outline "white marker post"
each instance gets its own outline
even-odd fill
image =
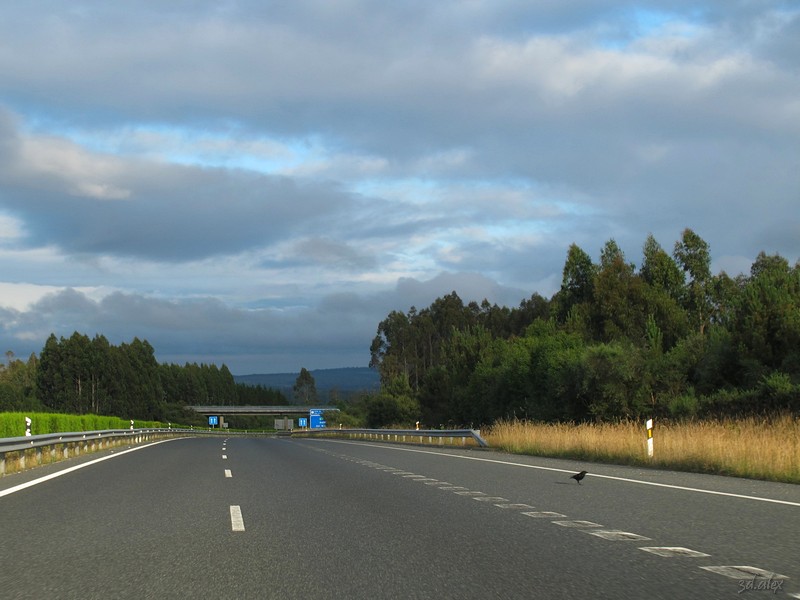
[[[646,420],[647,436],[647,452],[648,458],[653,458],[654,453],[653,442],[653,418]]]
[[[25,436],[31,436],[31,429],[32,421],[30,417],[25,417],[26,425],[26,429]]]

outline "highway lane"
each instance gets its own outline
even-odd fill
[[[163,443],[118,456],[0,498],[0,594],[4,598],[514,598],[741,598],[739,591],[785,598],[800,592],[800,545],[800,490],[798,486],[600,465],[584,466],[591,472],[580,486],[568,477],[583,464],[477,451],[439,450],[407,446],[277,438],[194,438]],[[701,567],[756,566],[790,579],[753,579],[741,573],[731,578]],[[641,548],[684,547],[708,556],[665,557]],[[36,477],[36,471],[0,479],[0,492]],[[620,531],[647,539],[610,540],[588,532]],[[711,495],[678,487],[714,490],[748,497]],[[661,483],[675,487],[655,487],[623,479]],[[746,589],[772,586],[767,592]]]

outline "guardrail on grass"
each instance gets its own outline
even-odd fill
[[[293,430],[291,436],[328,437],[380,441],[432,444],[435,437],[446,441],[452,446],[455,440],[460,440],[462,446],[466,446],[469,439],[474,442],[480,447],[488,447],[487,443],[480,435],[479,431],[470,429],[454,430],[414,430],[378,429],[334,429],[323,428],[319,429]]]

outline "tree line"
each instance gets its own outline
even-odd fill
[[[549,300],[535,293],[514,309],[483,302],[464,303],[455,292],[436,299],[428,308],[391,312],[378,326],[371,348],[371,366],[380,371],[382,394],[360,409],[372,426],[421,420],[430,425],[480,425],[506,417],[554,421],[614,420],[656,416],[678,418],[800,411],[800,261],[792,267],[784,257],[760,253],[746,276],[711,275],[709,245],[691,229],[685,229],[669,255],[650,234],[645,241],[640,268],[629,262],[613,239],[604,244],[597,263],[575,243],[568,248],[560,289]]]
[[[276,405],[289,404],[281,391],[236,383],[227,366],[188,363],[182,366],[157,362],[154,349],[147,341],[136,338],[131,342],[113,346],[102,334],[91,338],[75,331],[69,338],[49,336],[39,356],[32,354],[26,362],[15,358],[12,352],[6,352],[7,363],[0,368],[0,411],[32,410],[79,414],[111,415],[125,418],[186,424],[202,424],[205,418],[184,409],[191,405]],[[257,418],[237,417],[229,419],[233,426],[254,427],[260,424]]]

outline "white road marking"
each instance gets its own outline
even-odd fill
[[[589,534],[609,540],[616,541],[646,541],[651,540],[651,538],[628,532],[616,530],[594,530],[582,529],[583,532]]]
[[[682,547],[641,547],[638,549],[665,557],[709,557],[709,554]]]
[[[535,511],[533,512],[525,512],[521,513],[521,514],[535,518],[562,518],[567,516],[558,512],[546,511]]]
[[[353,442],[337,440],[323,440],[326,442],[375,447],[393,451],[422,453],[445,457],[498,464],[532,469],[574,474],[574,469],[564,469],[534,465],[470,456],[455,455],[444,452],[436,452],[428,450],[396,447],[360,442]],[[644,485],[715,495],[745,499],[800,507],[800,502],[796,502],[763,497],[740,494],[669,484],[632,479],[623,477],[595,474],[589,473],[587,477],[600,478]]]
[[[506,509],[533,509],[534,507],[530,505],[522,503],[501,503],[494,505],[499,508]]]
[[[228,458],[227,455],[223,454],[222,457],[223,460],[226,460]]]
[[[473,499],[477,501],[484,502],[506,502],[509,500],[508,499],[500,497],[490,497],[486,496],[488,497],[474,497]]]
[[[707,566],[699,568],[731,578],[742,580],[763,579],[774,580],[778,579],[781,580],[790,579],[786,576],[752,566]]]
[[[231,521],[232,531],[245,531],[244,523],[240,506],[236,505],[230,505],[230,515]]]
[[[570,520],[566,521],[553,521],[553,523],[564,527],[575,528],[583,528],[602,527],[602,525],[590,521],[580,520]]]
[[[4,490],[0,490],[0,497],[6,496],[53,479],[72,472],[104,461],[109,459],[118,457],[128,453],[140,450],[148,447],[167,442],[185,438],[174,438],[172,439],[162,440],[118,452],[84,463],[70,467],[65,469],[42,477]]]
[[[458,495],[469,496],[485,496],[485,493],[477,491],[455,491],[454,493]]]
[[[461,486],[444,486],[437,488],[438,489],[450,491],[459,490],[467,490],[468,488]]]
[[[226,478],[232,478],[232,473],[230,469],[226,469],[224,472]]]

